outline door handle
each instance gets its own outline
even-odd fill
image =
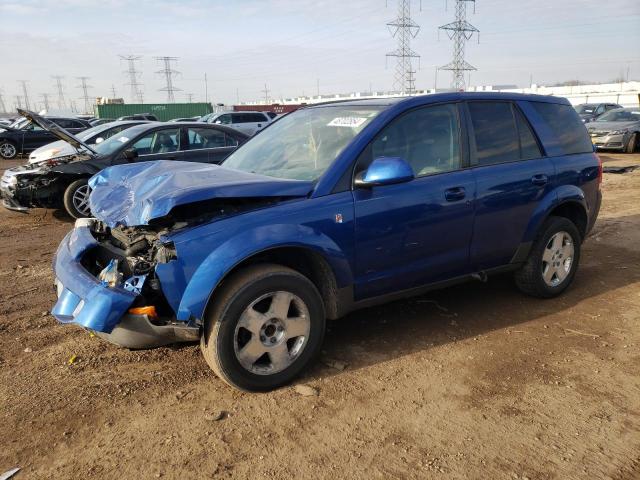
[[[547,184],[548,183],[548,179],[547,175],[541,174],[536,174],[538,175],[534,175],[531,179],[531,183],[535,185],[542,186]]]
[[[464,187],[455,187],[445,190],[445,199],[448,201],[455,201],[464,199],[466,195],[466,191],[465,191]]]

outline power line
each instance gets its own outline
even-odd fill
[[[64,96],[64,92],[62,82],[63,76],[52,76],[53,79],[56,80],[56,88],[58,97],[57,102],[58,107],[60,110],[64,110],[66,108],[66,104]]]
[[[174,92],[182,90],[174,86],[173,81],[174,76],[181,73],[171,68],[171,62],[177,62],[178,57],[162,56],[164,57],[155,57],[156,60],[164,63],[164,68],[156,72],[156,73],[164,76],[165,80],[165,87],[158,90],[167,92],[167,103],[174,103],[175,101]]]
[[[412,94],[415,90],[415,82],[414,71],[412,67],[412,59],[417,58],[419,63],[420,55],[410,48],[410,42],[418,35],[420,28],[411,18],[410,8],[411,6],[411,0],[398,0],[398,17],[387,24],[391,32],[393,38],[397,38],[398,42],[398,47],[393,51],[386,54],[386,57],[396,57],[397,61],[394,77],[394,88],[404,94]]]
[[[140,60],[142,57],[138,55],[119,55],[120,59],[126,61],[129,67],[123,73],[127,74],[130,81],[124,85],[130,86],[130,99],[132,103],[143,103],[143,96],[141,88],[143,84],[138,81],[141,72],[136,69],[136,61]]]
[[[44,109],[48,112],[50,108],[49,99],[49,94],[47,93],[42,93],[41,96],[43,100]]]
[[[465,43],[472,37],[474,33],[479,33],[478,29],[466,20],[466,12],[467,2],[473,2],[475,10],[475,0],[455,0],[455,21],[441,26],[438,29],[446,31],[449,38],[454,41],[454,45],[453,58],[451,62],[438,68],[442,70],[448,70],[453,72],[453,76],[451,85],[453,89],[460,90],[464,90],[465,86],[464,72],[476,70],[477,69],[465,61]]]
[[[91,104],[88,93],[88,89],[93,87],[89,85],[88,86],[87,81],[90,77],[82,76],[76,78],[81,81],[81,85],[76,88],[82,88],[83,94],[80,98],[84,100],[84,113],[88,114],[92,112],[90,112],[90,104]]]
[[[23,97],[24,104],[26,109],[29,110],[31,109],[29,99],[27,88],[27,81],[25,80],[19,80],[18,83],[20,83],[22,87]]]

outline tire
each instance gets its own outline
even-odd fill
[[[625,153],[629,153],[630,154],[635,152],[637,144],[638,135],[637,133],[633,133],[628,142],[626,147],[625,148]]]
[[[548,218],[541,228],[534,242],[526,262],[520,269],[515,272],[515,281],[518,288],[524,293],[535,297],[546,298],[552,298],[562,293],[572,283],[579,265],[582,238],[575,224],[566,218],[553,216]]]
[[[88,184],[88,179],[84,178],[72,182],[66,189],[63,197],[63,201],[65,209],[70,216],[75,219],[84,218],[91,216],[88,202],[90,191]]]
[[[201,349],[208,364],[217,375],[228,384],[244,391],[268,391],[289,383],[307,367],[318,355],[324,338],[326,320],[322,299],[314,284],[306,277],[287,267],[271,264],[262,264],[248,267],[232,275],[212,297],[216,300],[207,311],[201,343]]]
[[[7,140],[0,142],[0,157],[6,160],[10,160],[16,158],[18,154],[18,150],[16,145],[10,141]]]

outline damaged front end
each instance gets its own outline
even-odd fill
[[[5,208],[16,211],[25,212],[31,207],[44,207],[55,206],[59,201],[59,189],[57,185],[56,178],[46,175],[46,167],[35,167],[31,165],[26,165],[5,170],[4,174],[0,180],[0,194]]]
[[[51,313],[61,322],[78,324],[93,331],[99,336],[113,343],[129,348],[149,348],[184,341],[193,341],[199,339],[199,325],[194,322],[181,322],[176,320],[174,311],[165,298],[156,270],[157,266],[176,261],[176,252],[172,243],[163,239],[166,230],[143,227],[109,227],[93,218],[77,221],[76,227],[64,238],[54,261],[58,300]]]

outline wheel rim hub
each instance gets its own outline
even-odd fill
[[[566,231],[560,231],[553,235],[549,240],[545,247],[542,260],[542,275],[545,282],[548,286],[554,287],[559,285],[565,280],[571,271],[573,263],[573,259],[575,250],[572,237]]]
[[[237,360],[244,369],[252,373],[260,375],[270,375],[283,371],[294,363],[307,345],[310,329],[310,317],[308,308],[302,299],[293,293],[284,291],[278,291],[265,294],[252,301],[244,310],[236,326],[234,337],[234,350]]]

